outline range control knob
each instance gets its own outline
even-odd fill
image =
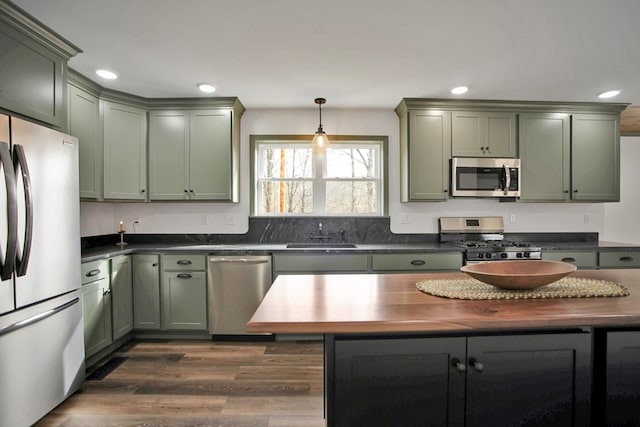
[[[516,257],[519,258],[523,258],[523,253],[519,252],[517,254],[516,252]]]
[[[505,260],[508,256],[509,255],[505,252],[504,252],[500,254],[501,258],[505,258]]]
[[[526,258],[529,258],[530,257],[530,253],[529,252],[526,252],[522,255]]]

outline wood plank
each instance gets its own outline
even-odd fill
[[[622,136],[636,136],[640,135],[640,105],[631,105],[625,110],[621,113],[620,130]]]
[[[494,300],[474,301],[442,298],[423,293],[416,289],[416,282],[425,279],[447,279],[469,277],[461,273],[405,274],[377,275],[282,275],[277,278],[247,325],[248,332],[299,333],[346,333],[464,331],[489,329],[594,326],[619,326],[640,325],[640,269],[621,269],[617,270],[578,270],[570,276],[612,281],[630,289],[631,295],[624,297],[602,298],[566,298],[523,300]]]

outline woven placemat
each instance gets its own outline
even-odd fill
[[[519,290],[506,290],[482,282],[473,278],[430,280],[423,280],[416,284],[417,289],[425,293],[441,297],[472,300],[507,299],[528,299],[606,297],[617,297],[629,295],[629,291],[624,287],[616,283],[597,279],[566,277],[555,282],[535,289]]]

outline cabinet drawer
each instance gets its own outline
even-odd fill
[[[399,254],[376,254],[372,255],[372,269],[375,271],[403,271],[452,270],[458,270],[462,265],[462,254],[459,252],[451,253],[421,253]]]
[[[597,252],[578,252],[556,251],[549,252],[542,252],[542,260],[560,261],[572,264],[579,268],[594,268],[598,265],[597,260]]]
[[[333,254],[329,255],[291,254],[289,255],[277,255],[273,257],[274,265],[274,269],[277,273],[286,272],[308,273],[339,272],[367,272],[367,267],[368,255],[362,254]]]
[[[169,255],[162,255],[161,264],[163,271],[176,271],[205,270],[205,255],[189,254],[173,254]]]
[[[109,273],[109,260],[105,259],[106,260],[98,260],[90,262],[83,263],[81,267],[82,277],[82,285],[99,280],[108,277]]]
[[[599,257],[599,268],[636,268],[640,267],[640,251],[621,251],[617,252],[600,252]]]

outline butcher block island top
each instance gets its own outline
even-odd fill
[[[331,334],[354,333],[466,331],[523,328],[544,328],[590,326],[627,326],[640,325],[640,269],[615,270],[578,270],[567,277],[580,277],[613,282],[628,288],[630,295],[622,297],[608,297],[495,300],[469,300],[451,299],[429,295],[418,290],[415,285],[422,280],[467,278],[464,273],[329,275],[279,275],[247,325],[247,331],[251,333],[322,333]]]

